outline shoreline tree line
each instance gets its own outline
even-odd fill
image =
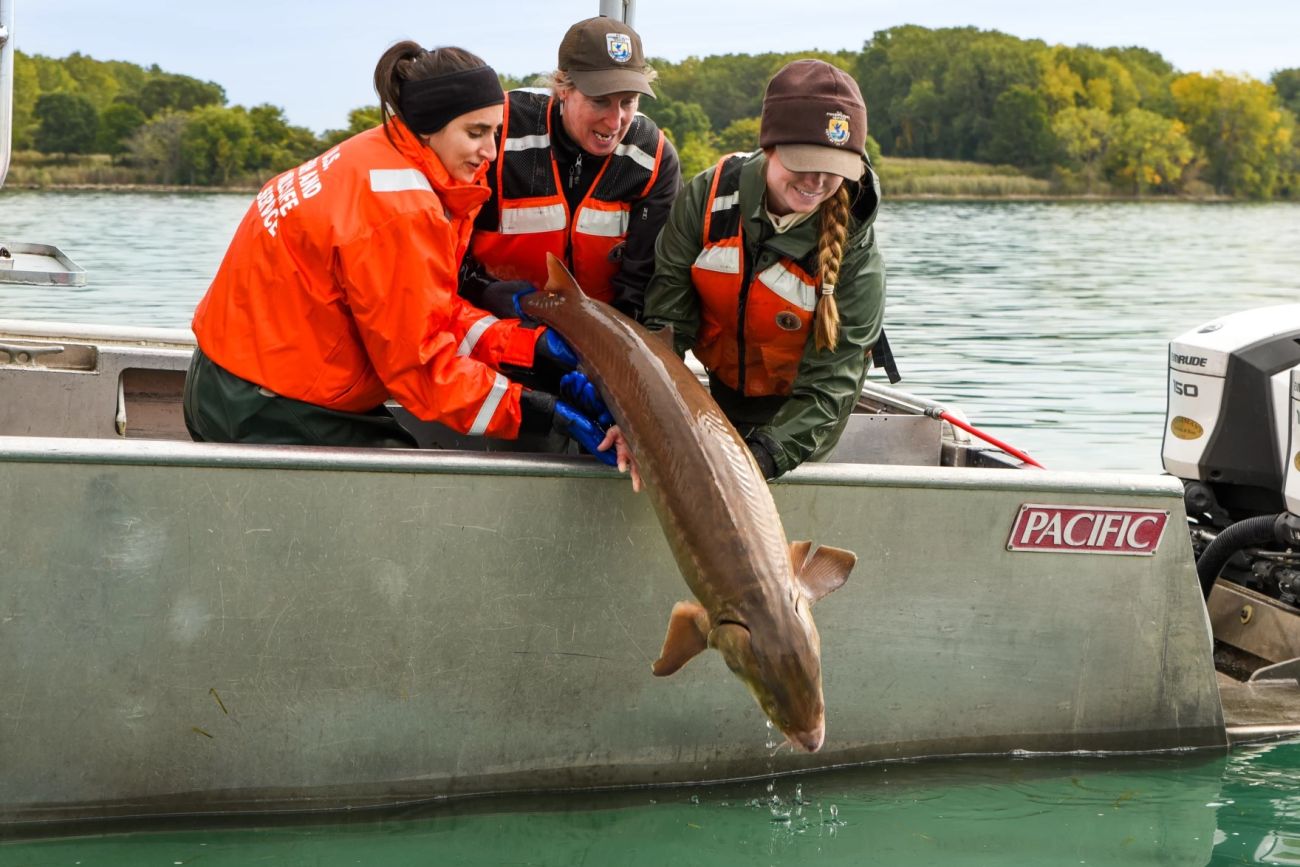
[[[1137,47],[1111,48],[1054,45],[972,27],[933,29],[907,25],[876,32],[860,51],[736,54],[654,62],[659,100],[643,100],[642,109],[662,126],[677,146],[688,178],[724,154],[756,147],[763,89],[773,72],[795,57],[818,56],[852,73],[863,86],[869,112],[871,156],[887,166],[892,157],[996,164],[1042,180],[1057,194],[1222,196],[1253,199],[1300,198],[1300,67],[1275,71],[1267,82],[1220,72],[1180,72],[1155,52]],[[59,59],[17,52],[14,67],[14,148],[67,162],[75,155],[98,154],[117,170],[111,177],[122,182],[203,187],[255,185],[379,121],[377,106],[354,108],[342,128],[319,135],[288,122],[281,107],[231,105],[219,84],[120,61],[99,61],[78,53]],[[532,81],[503,77],[503,86],[512,87]]]

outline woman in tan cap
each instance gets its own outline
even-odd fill
[[[693,179],[677,200],[657,244],[656,270],[646,295],[645,323],[652,329],[672,326],[677,352],[692,351],[708,370],[712,395],[745,438],[765,478],[775,478],[809,459],[823,459],[837,442],[862,387],[868,353],[880,338],[885,296],[884,269],[872,226],[880,201],[879,184],[864,153],[868,119],[860,90],[848,73],[820,60],[802,60],[789,63],[771,79],[764,99],[758,152],[730,155]]]
[[[597,16],[570,26],[560,45],[550,94],[518,90],[508,94],[506,117],[501,132],[501,152],[487,176],[493,193],[476,221],[469,265],[462,273],[461,294],[472,302],[501,315],[511,315],[511,296],[546,283],[546,252],[563,259],[587,294],[612,304],[631,317],[640,319],[646,285],[654,270],[654,243],[681,186],[679,161],[672,145],[650,119],[637,112],[641,96],[655,97],[650,84],[655,74],[647,64],[639,36],[622,21]]]

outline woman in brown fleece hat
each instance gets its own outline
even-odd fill
[[[880,198],[878,181],[864,153],[868,117],[860,90],[849,74],[821,60],[799,60],[786,65],[771,79],[764,99],[758,152],[730,155],[693,179],[675,203],[656,247],[656,269],[646,294],[645,322],[650,329],[672,326],[677,352],[692,351],[708,371],[713,396],[747,442],[764,476],[774,479],[808,459],[823,459],[836,444],[863,385],[869,352],[881,336],[885,291],[883,262],[876,245],[873,224]]]

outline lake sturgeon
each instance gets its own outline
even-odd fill
[[[628,443],[674,557],[696,601],[679,601],[672,609],[663,649],[652,670],[656,676],[670,675],[707,647],[719,649],[729,668],[745,683],[768,718],[793,744],[812,753],[822,746],[825,729],[819,636],[811,615],[811,605],[843,584],[857,559],[852,552],[802,541],[788,542],[767,484],[744,441],[703,386],[671,349],[671,333],[653,334],[608,305],[586,297],[563,265],[548,253],[549,280],[545,290],[522,298],[523,312],[563,334],[581,360],[582,369],[598,387]]]

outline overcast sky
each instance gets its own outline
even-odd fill
[[[344,126],[349,109],[376,102],[370,79],[377,56],[394,41],[410,37],[428,47],[453,43],[477,52],[499,71],[519,75],[552,69],[559,40],[569,24],[599,12],[599,0],[372,0],[354,3],[315,0],[0,0],[15,5],[15,43],[20,51],[61,57],[76,50],[98,59],[125,60],[218,82],[234,104],[283,106],[291,122],[320,131]],[[1093,0],[1087,3],[1046,0],[749,0],[638,0],[634,23],[650,55],[677,61],[692,55],[848,48],[858,50],[874,31],[908,23],[932,27],[969,25],[1067,45],[1137,45],[1157,51],[1183,72],[1221,70],[1266,79],[1276,69],[1300,66],[1300,0]],[[870,106],[870,82],[862,82]]]

